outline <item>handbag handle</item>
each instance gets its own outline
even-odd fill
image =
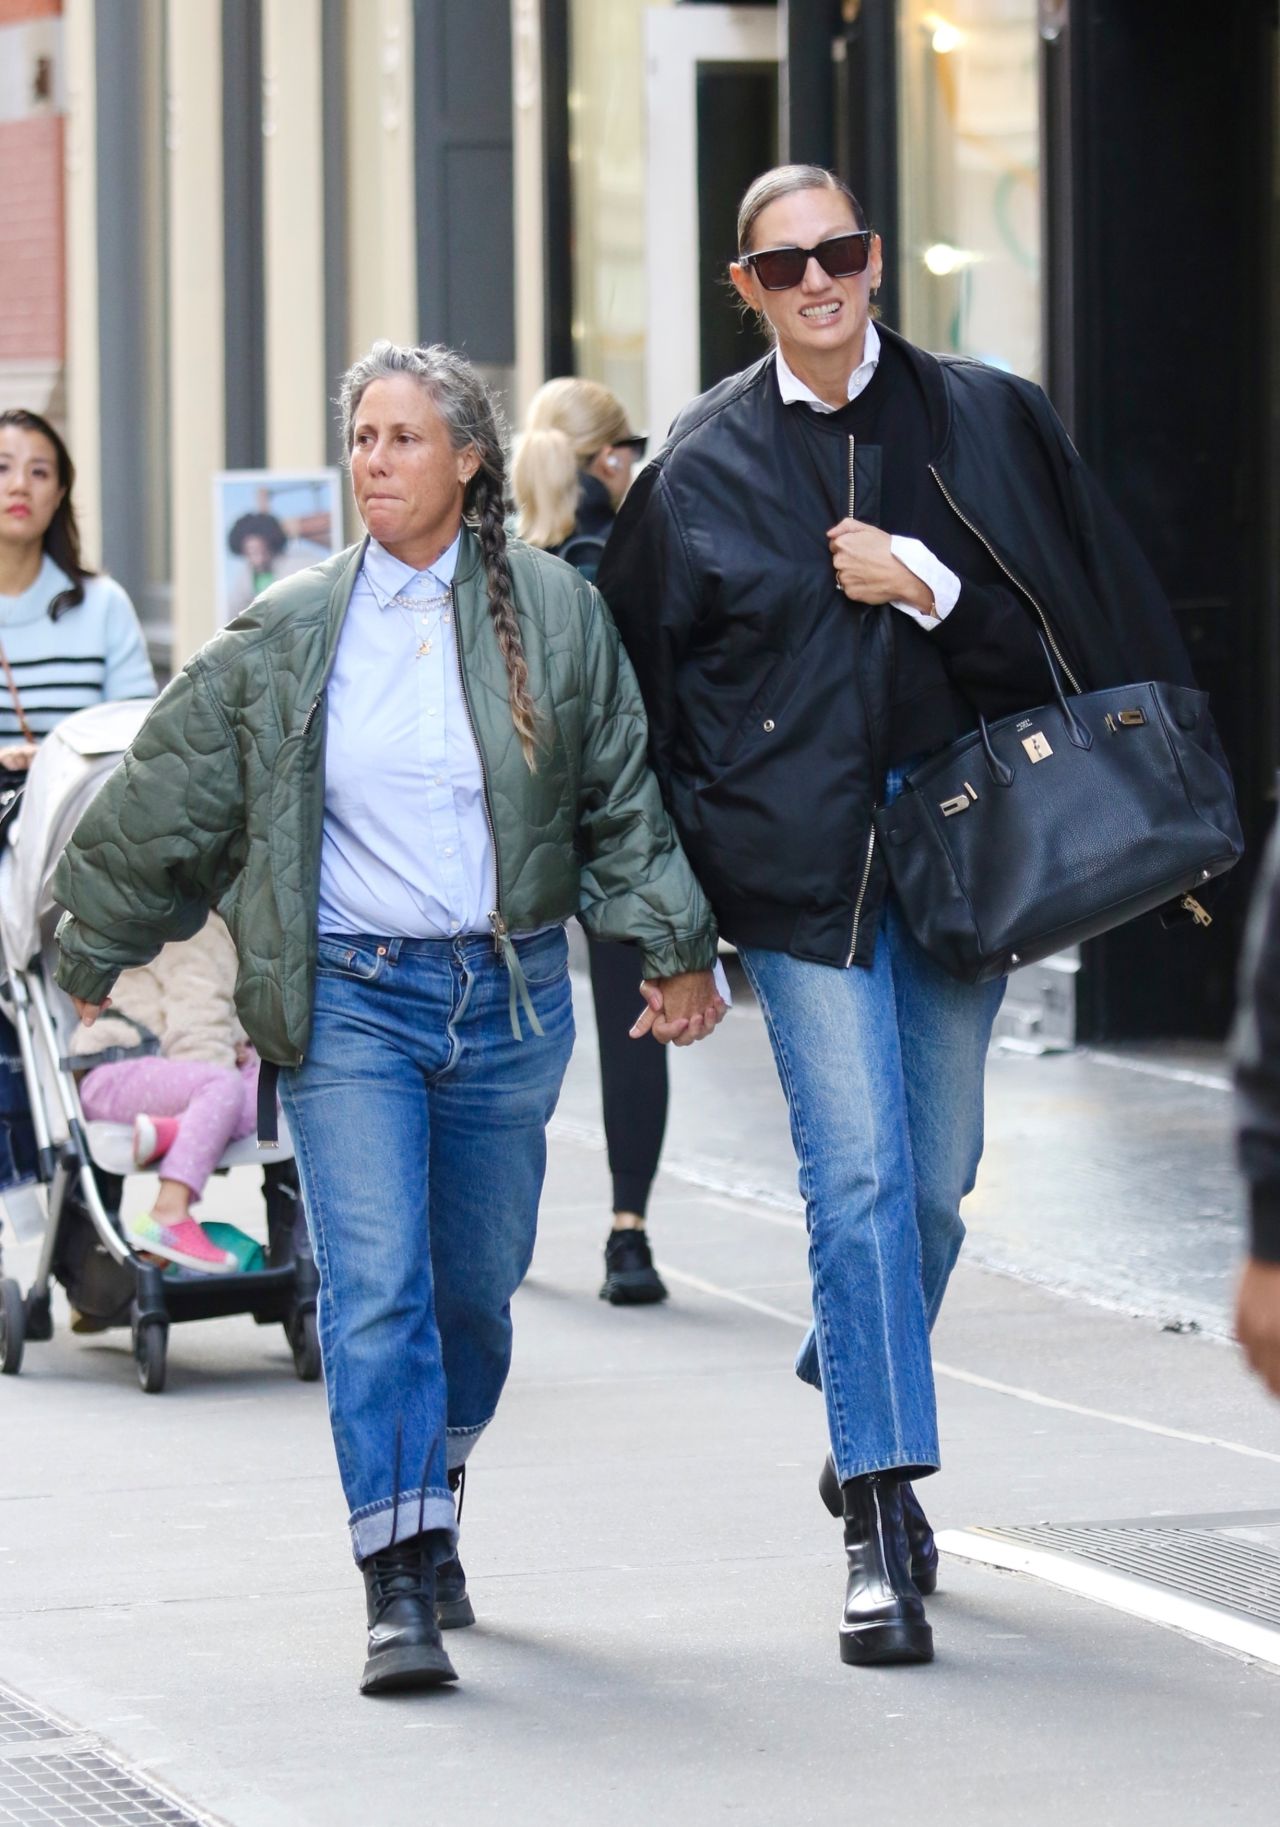
[[[1059,709],[1070,741],[1077,747],[1087,751],[1092,747],[1092,735],[1069,704],[1056,663],[1042,633],[1037,630],[1037,636],[1048,667],[1054,698]],[[986,716],[979,711],[979,732],[988,771],[994,783],[1004,787],[1012,786],[1015,777],[1015,770],[997,756],[992,744]]]
[[[24,738],[31,746],[36,746],[38,741],[26,718],[14,676],[2,643],[0,643],[0,666],[3,670],[15,714]]]

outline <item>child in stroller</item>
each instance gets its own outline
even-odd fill
[[[227,1273],[239,1267],[235,1254],[217,1247],[191,1213],[229,1144],[254,1133],[259,1062],[237,1021],[234,1005],[236,954],[225,924],[213,914],[193,939],[166,946],[151,964],[122,974],[106,1012],[91,1026],[79,1025],[68,1048],[77,1071],[87,1068],[79,1084],[81,1105],[87,1120],[133,1124],[133,1161],[138,1168],[158,1167],[161,1191],[149,1212],[122,1216],[125,1236],[136,1251],[197,1273]]]

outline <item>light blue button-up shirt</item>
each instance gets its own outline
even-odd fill
[[[434,564],[417,574],[371,539],[346,614],[327,691],[326,774],[319,913],[320,933],[435,938],[490,930],[489,914],[497,905],[495,858],[485,803],[481,762],[463,693],[452,601],[426,608],[404,608],[393,600],[437,598],[451,586],[459,549],[458,538]]]

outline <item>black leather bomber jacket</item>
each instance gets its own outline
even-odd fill
[[[689,857],[728,939],[835,965],[870,964],[886,880],[872,836],[871,816],[883,778],[892,675],[891,608],[854,609],[837,590],[824,533],[827,522],[787,434],[771,355],[695,400],[678,418],[663,449],[638,478],[622,508],[597,578],[637,672],[650,721],[652,761]],[[987,546],[1049,636],[1070,679],[1081,690],[1151,678],[1190,683],[1190,667],[1170,607],[1150,567],[1078,454],[1039,387],[971,360],[936,359],[880,328],[913,365],[930,409],[933,478],[952,509]]]

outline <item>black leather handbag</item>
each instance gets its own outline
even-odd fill
[[[1046,646],[1053,701],[1034,710],[987,723],[910,771],[899,798],[874,814],[890,876],[907,922],[921,947],[952,975],[968,982],[985,982],[1173,901],[1204,926],[1211,922],[1194,891],[1235,864],[1244,850],[1230,773],[1203,692],[1153,681],[1068,697]]]

